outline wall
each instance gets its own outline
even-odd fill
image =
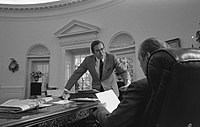
[[[200,15],[199,14],[200,10],[199,6],[200,4],[199,0],[110,0],[111,2],[103,6],[99,6],[95,8],[86,9],[83,11],[78,11],[75,13],[64,13],[65,9],[55,10],[39,13],[53,13],[56,11],[62,11],[62,15],[58,15],[45,17],[37,17],[38,11],[30,14],[38,18],[16,18],[18,13],[15,14],[10,11],[0,11],[0,53],[1,63],[0,86],[26,86],[26,54],[29,48],[36,43],[41,43],[45,45],[49,48],[51,57],[50,64],[50,86],[58,85],[61,89],[65,84],[61,84],[60,73],[61,69],[60,54],[61,56],[59,41],[55,36],[54,33],[70,22],[75,19],[81,21],[97,26],[101,28],[101,32],[99,35],[99,39],[103,41],[108,45],[111,38],[119,31],[126,31],[132,34],[136,42],[136,53],[139,44],[145,39],[153,36],[158,37],[163,40],[167,40],[179,37],[181,40],[182,47],[191,47],[192,39],[191,37],[195,35],[196,30],[199,30]],[[10,61],[10,57],[14,57],[19,63],[19,71],[13,73],[8,70],[8,66]],[[137,78],[140,79],[144,76],[138,62],[137,63]],[[89,6],[100,1],[94,1],[85,6]],[[19,12],[21,17],[24,12]],[[76,5],[74,8],[78,8]],[[15,18],[11,17],[15,15]]]

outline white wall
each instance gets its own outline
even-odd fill
[[[101,28],[101,32],[99,35],[99,39],[103,41],[108,45],[111,38],[119,31],[126,31],[132,34],[136,42],[136,52],[137,50],[138,44],[148,37],[158,37],[163,40],[167,40],[179,37],[181,40],[182,47],[191,47],[192,38],[190,37],[194,36],[196,31],[200,29],[200,14],[199,16],[200,8],[200,0],[120,0],[113,5],[95,8],[89,11],[84,11],[70,15],[66,15],[44,18],[31,19],[27,20],[10,18],[5,18],[6,13],[11,13],[5,11],[0,13],[0,45],[1,69],[0,86],[25,86],[26,66],[26,55],[27,51],[33,44],[38,43],[44,44],[49,48],[51,57],[50,64],[50,86],[58,85],[60,87],[64,86],[64,84],[60,84],[60,77],[61,67],[60,54],[61,56],[59,41],[55,36],[54,33],[68,23],[75,19],[95,25]],[[10,57],[14,57],[19,64],[19,71],[13,73],[8,70],[8,66],[10,61]],[[137,78],[140,79],[144,76],[138,62],[137,63]]]

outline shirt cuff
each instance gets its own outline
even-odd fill
[[[132,81],[128,80],[125,86],[128,86],[132,83],[130,82]]]
[[[70,91],[68,89],[64,88],[64,92],[70,93]]]

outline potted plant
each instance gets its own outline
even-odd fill
[[[31,79],[32,79],[36,82],[38,82],[39,78],[41,78],[44,74],[42,72],[38,71],[34,71],[29,75],[31,75]]]

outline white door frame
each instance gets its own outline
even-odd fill
[[[45,62],[43,61],[51,63],[50,62],[50,57],[28,57],[27,60],[27,67],[26,82],[25,97],[25,98],[29,98],[30,96],[30,87],[31,79],[30,81],[31,77],[30,79],[30,74],[32,71],[33,62]],[[49,63],[49,67],[50,68],[50,65]],[[49,69],[49,71],[51,70]]]

